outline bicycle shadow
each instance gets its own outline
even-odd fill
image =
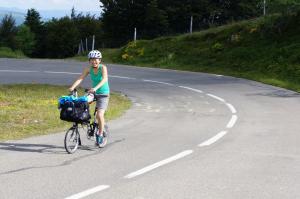
[[[92,149],[88,147],[82,146],[81,150],[88,150],[92,152],[88,154],[84,153],[84,154],[77,153],[77,155],[75,156],[68,156],[67,151],[66,153],[65,148],[60,146],[47,144],[39,144],[17,143],[0,143],[0,150],[14,151],[18,152],[37,153],[43,153],[43,154],[47,153],[58,154],[62,154],[67,156],[70,157],[63,161],[64,162],[57,163],[53,165],[34,166],[23,167],[16,169],[0,172],[0,176],[24,171],[28,170],[37,169],[54,168],[66,166],[70,165],[75,162],[78,161],[85,159],[92,156],[97,155],[104,152],[114,145],[125,140],[124,137],[123,139],[115,140],[110,143],[107,144],[105,148],[101,148],[99,151],[99,147],[94,147],[94,149]],[[52,151],[54,150],[60,150],[58,151]]]
[[[1,143],[0,141],[0,150],[20,152],[35,153],[54,154],[67,154],[67,152],[65,150],[64,146],[60,146],[48,144],[39,144],[23,143],[3,142]],[[93,146],[88,146],[82,145],[84,146],[79,146],[79,148],[80,150],[91,151],[99,150],[99,147],[92,145]],[[106,149],[117,143],[124,141],[126,139],[121,139],[119,140],[115,140],[107,144],[108,145],[104,148]]]
[[[1,143],[0,141],[0,150],[12,151],[19,152],[38,153],[51,153],[55,154],[64,153],[65,155],[64,147],[62,146],[53,145],[49,144],[39,144],[21,143],[17,143],[9,142]]]

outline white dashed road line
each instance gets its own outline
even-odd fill
[[[228,103],[226,103],[226,104],[233,114],[235,114],[237,112],[236,109],[233,107],[234,106]]]
[[[66,74],[75,75],[79,75],[82,73],[78,73],[66,72],[62,72],[48,71],[44,71],[44,73],[57,74]]]
[[[231,119],[227,125],[226,127],[228,128],[232,128],[237,120],[239,118],[235,115],[232,115]]]
[[[79,199],[95,193],[98,192],[102,191],[109,188],[111,186],[107,185],[102,185],[95,187],[82,192],[78,193],[64,199]]]
[[[196,89],[188,87],[182,86],[178,86],[181,88],[187,89],[195,92],[202,93],[203,93],[203,91]]]
[[[156,83],[163,84],[171,86],[172,86],[174,85],[169,83],[157,81],[151,80],[147,80],[145,79],[142,81],[147,82]]]
[[[38,71],[34,71],[20,70],[0,70],[0,72],[14,72],[27,73],[31,73],[40,72]]]
[[[207,95],[220,101],[225,103],[225,100],[217,96],[211,94],[207,94]]]
[[[200,147],[208,146],[214,143],[220,139],[227,134],[227,131],[222,131],[213,137],[198,145]]]
[[[117,78],[124,79],[136,80],[136,78],[127,77],[121,76],[109,75],[109,77]]]
[[[182,158],[194,152],[191,150],[187,150],[178,154],[166,159],[153,164],[143,168],[137,171],[131,173],[125,176],[124,178],[130,179],[148,172],[164,165],[174,161]]]

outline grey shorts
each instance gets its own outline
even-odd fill
[[[108,105],[109,101],[109,95],[95,95],[96,99],[96,106],[98,109],[107,110]]]

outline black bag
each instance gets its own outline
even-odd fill
[[[91,117],[89,111],[89,106],[88,102],[76,101],[66,101],[64,104],[60,105],[61,110],[60,111],[60,119],[65,121],[74,122],[80,123],[89,121]]]

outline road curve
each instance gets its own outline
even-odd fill
[[[294,92],[247,80],[217,75],[115,65],[108,64],[110,86],[113,91],[119,91],[129,96],[133,103],[132,108],[122,117],[109,123],[111,133],[110,144],[104,149],[80,150],[72,155],[66,154],[63,148],[63,133],[0,143],[0,198],[134,198],[138,199],[155,198],[220,198],[224,199],[241,198],[300,198],[299,188],[300,184],[300,156],[299,141],[300,95]],[[57,60],[34,60],[0,59],[0,83],[45,83],[63,85],[70,85],[82,70],[85,63]],[[83,85],[87,88],[90,83],[87,79]]]

